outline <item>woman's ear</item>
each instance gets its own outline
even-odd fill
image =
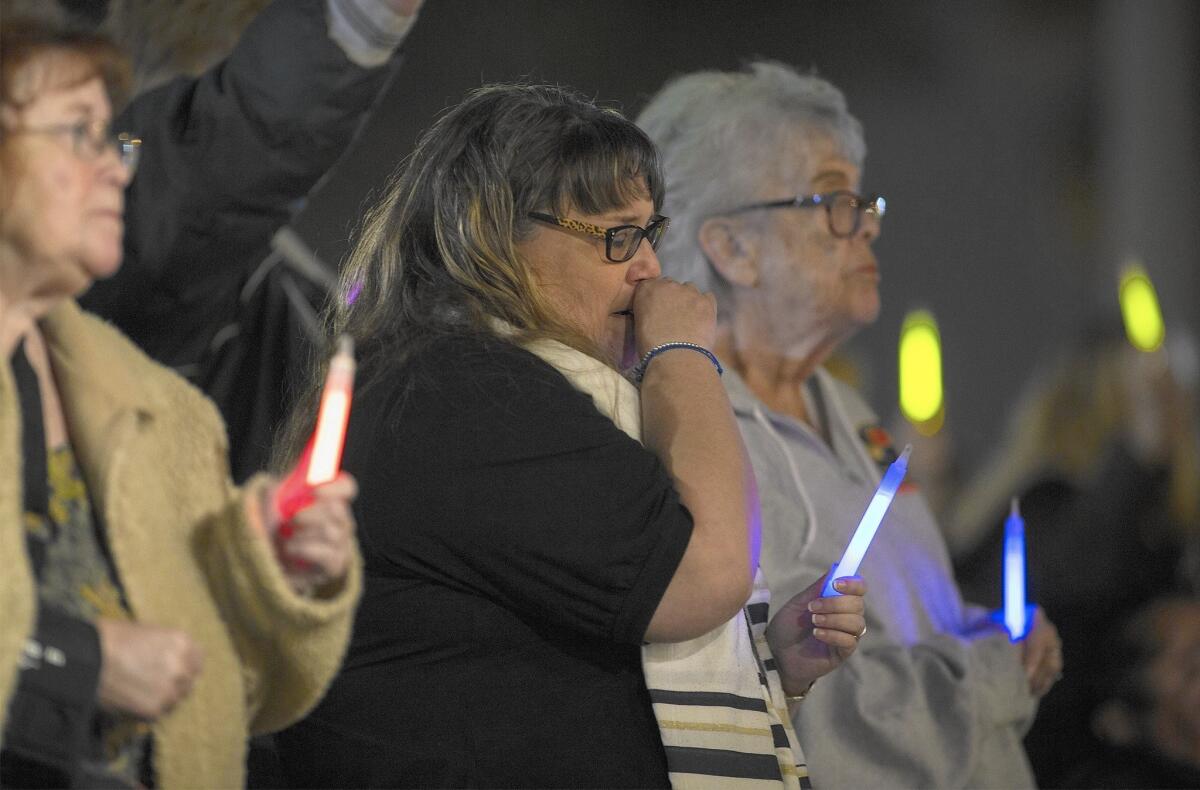
[[[700,245],[713,268],[731,285],[751,289],[757,285],[759,277],[757,257],[757,238],[748,232],[742,224],[728,217],[711,217],[703,222],[697,235]]]

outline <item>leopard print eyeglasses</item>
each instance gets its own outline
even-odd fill
[[[646,227],[634,225],[623,225],[607,228],[569,218],[537,212],[528,212],[530,218],[568,230],[605,241],[605,256],[611,263],[622,263],[631,259],[636,253],[643,239],[648,240],[653,250],[657,248],[669,225],[669,218],[657,215],[652,217]]]

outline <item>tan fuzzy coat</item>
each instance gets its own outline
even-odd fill
[[[159,787],[241,787],[244,783],[245,740],[249,734],[278,729],[299,718],[317,702],[341,662],[361,584],[361,566],[356,556],[347,584],[336,598],[319,602],[298,597],[289,588],[260,525],[248,522],[243,499],[260,495],[264,481],[256,479],[240,490],[228,480],[225,431],[213,405],[196,390],[145,356],[113,328],[66,301],[41,322],[68,422],[73,448],[104,526],[122,585],[137,621],[181,628],[202,645],[206,664],[189,698],[153,727],[155,769]],[[9,365],[0,365],[0,636],[0,703],[5,711],[15,684],[17,658],[35,619],[36,596],[22,530],[21,418]]]

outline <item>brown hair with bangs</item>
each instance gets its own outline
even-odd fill
[[[557,316],[517,247],[535,228],[528,212],[599,214],[626,206],[636,198],[650,198],[656,210],[663,204],[664,185],[657,152],[647,135],[617,111],[604,108],[567,89],[555,86],[502,84],[478,88],[434,123],[391,179],[380,198],[369,209],[341,274],[340,295],[325,313],[330,335],[350,334],[360,351],[360,377],[366,378],[404,360],[441,335],[469,333],[495,335],[497,320],[511,328],[513,343],[542,338],[555,339],[611,365],[595,343]],[[317,364],[276,457],[282,466],[295,458],[313,420],[324,364]]]
[[[127,100],[131,81],[131,68],[128,60],[112,41],[100,35],[57,28],[44,22],[32,19],[5,20],[0,32],[0,107],[18,111],[45,91],[73,87],[98,76],[104,84],[115,112]],[[30,67],[43,58],[61,59],[59,63],[47,64],[46,79],[26,82]]]
[[[0,28],[0,177],[5,185],[0,191],[0,209],[6,210],[12,195],[11,184],[20,171],[21,161],[10,147],[8,131],[14,127],[14,115],[46,92],[74,87],[98,76],[103,82],[114,112],[127,100],[131,79],[129,61],[109,39],[99,35],[62,29],[36,19],[4,20]]]

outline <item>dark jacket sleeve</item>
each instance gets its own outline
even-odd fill
[[[1046,609],[1062,633],[1072,625],[1061,620],[1067,613],[1093,612],[1107,620],[1114,604],[1130,605],[1147,599],[1169,587],[1172,580],[1171,556],[1179,549],[1168,541],[1155,542],[1152,537],[1171,534],[1163,507],[1166,471],[1139,463],[1123,446],[1115,445],[1104,454],[1092,479],[1079,483],[1051,473],[1021,491],[1021,507],[1027,529],[1030,597]],[[955,568],[974,600],[999,601],[1002,589],[1003,524],[1004,514],[998,513],[987,539]],[[1086,553],[1087,562],[1077,561]]]
[[[196,362],[213,331],[233,309],[242,278],[264,256],[271,234],[288,219],[294,201],[305,195],[344,151],[398,60],[374,70],[355,66],[328,35],[324,0],[276,0],[249,26],[229,58],[199,78],[179,78],[137,97],[113,124],[143,137],[140,167],[127,192],[125,260],[116,277],[97,283],[81,300],[84,307],[112,321],[159,361],[177,365]]]
[[[15,692],[8,708],[3,755],[0,759],[0,769],[5,787],[34,785],[44,781],[60,785],[73,776],[86,747],[95,710],[101,660],[98,632],[91,623],[72,617],[56,609],[43,606],[39,611],[35,632],[27,639]]]

